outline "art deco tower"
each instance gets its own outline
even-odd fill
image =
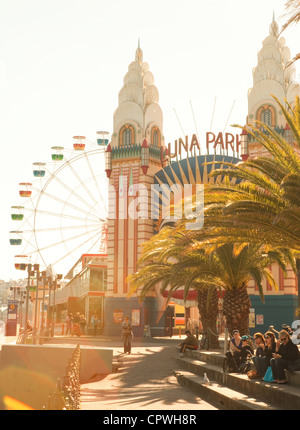
[[[118,96],[119,102],[113,118],[113,132],[111,142],[108,146],[106,154],[107,160],[106,171],[111,186],[116,191],[110,195],[110,208],[112,208],[108,223],[108,270],[105,318],[107,328],[111,334],[113,326],[118,331],[120,329],[114,325],[115,314],[127,313],[131,319],[132,308],[139,308],[137,297],[127,300],[128,286],[125,280],[129,274],[135,271],[142,244],[153,236],[153,225],[150,205],[143,204],[143,197],[139,194],[139,205],[136,205],[137,197],[137,185],[144,185],[149,192],[150,198],[150,187],[153,182],[155,173],[162,167],[163,141],[163,118],[162,111],[159,105],[159,93],[154,83],[154,79],[147,63],[143,61],[143,53],[139,45],[135,55],[135,60],[129,66],[121,89]],[[137,212],[133,215],[132,211],[128,208],[136,208]],[[143,309],[140,309],[141,318],[143,318]]]
[[[300,96],[300,86],[295,80],[296,71],[294,65],[288,65],[291,60],[291,54],[289,49],[286,45],[285,39],[282,37],[278,39],[279,31],[278,25],[273,16],[273,20],[269,28],[269,34],[263,41],[261,50],[258,53],[258,60],[257,65],[253,70],[253,86],[248,93],[248,112],[247,123],[254,125],[256,120],[260,121],[270,126],[280,133],[292,143],[292,137],[291,132],[287,126],[285,119],[281,111],[276,102],[272,97],[273,94],[279,99],[281,103],[285,104],[284,100],[293,105],[296,95]],[[266,151],[256,142],[251,138],[248,143],[248,149],[246,151],[250,157],[266,155]]]
[[[277,102],[271,96],[275,95],[284,106],[286,101],[293,106],[296,96],[300,96],[300,88],[299,83],[295,81],[295,65],[288,65],[291,60],[291,55],[283,37],[278,39],[279,29],[274,17],[269,29],[269,35],[264,39],[262,48],[258,53],[258,64],[253,70],[253,86],[248,93],[248,114],[247,123],[254,125],[256,120],[260,121],[274,129],[296,148],[293,135]],[[278,265],[274,264],[270,268],[279,288],[276,292],[266,279],[263,283],[266,301],[263,305],[258,294],[258,288],[254,281],[249,282],[248,292],[252,303],[252,307],[257,316],[255,331],[267,330],[268,325],[274,324],[274,315],[278,314],[282,321],[293,321],[293,310],[297,304],[297,280],[291,268],[288,268],[286,277],[284,277],[283,272]],[[254,137],[248,135],[245,154],[251,159],[260,156],[271,156]]]

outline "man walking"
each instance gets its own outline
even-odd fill
[[[129,354],[131,353],[131,349],[132,329],[132,325],[130,321],[128,316],[125,316],[124,320],[122,324],[122,334],[124,345],[124,354],[128,353]]]

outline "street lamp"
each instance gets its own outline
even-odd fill
[[[52,319],[52,328],[51,332],[52,338],[54,335],[54,328],[56,313],[55,293],[56,291],[57,285],[57,281],[62,279],[62,275],[61,274],[57,274],[54,281],[54,288],[53,305],[52,314],[53,318]]]
[[[28,271],[27,282],[26,299],[25,318],[25,328],[24,332],[25,338],[26,339],[28,331],[27,320],[28,322],[28,314],[29,296],[30,282],[30,278],[32,275],[32,270],[31,272],[32,266],[33,265],[29,263],[27,266],[27,273]]]
[[[38,305],[38,301],[39,283],[40,277],[39,268],[39,264],[35,264],[34,267],[34,272],[36,275],[36,280],[35,299],[35,305],[34,324],[33,332],[34,338],[34,343],[36,343],[37,331],[37,319]]]
[[[296,273],[297,277],[297,281],[298,297],[298,312],[300,312],[300,259],[298,258],[296,258],[296,264],[297,271]]]
[[[43,290],[42,307],[41,324],[40,335],[43,336],[44,334],[45,325],[44,322],[44,313],[45,299],[46,281],[47,280],[46,275],[46,271],[44,271],[40,274],[42,275],[41,277],[43,281]]]

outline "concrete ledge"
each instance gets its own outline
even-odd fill
[[[81,362],[80,377],[82,380],[86,380],[96,375],[100,375],[112,373],[113,369],[113,349],[108,349],[96,348],[81,346]]]
[[[54,392],[56,387],[57,379],[64,376],[68,361],[71,357],[75,347],[74,345],[67,346],[53,345],[2,345],[0,368],[0,409],[3,409],[3,399],[7,396],[12,397],[26,404],[35,409],[41,409],[46,405],[49,394]],[[113,350],[94,347],[81,346],[81,358],[80,379],[87,380],[97,375],[104,375],[112,372],[113,354]]]
[[[300,371],[293,371],[285,370],[286,380],[287,378],[288,384],[290,384],[291,385],[299,388],[299,392],[300,390]]]

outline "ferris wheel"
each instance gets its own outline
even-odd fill
[[[109,133],[105,131],[97,132],[97,142],[88,141],[85,136],[73,136],[73,145],[69,148],[58,146],[51,147],[48,162],[34,161],[32,167],[32,180],[19,182],[19,197],[17,203],[11,206],[11,216],[12,228],[9,233],[9,240],[11,247],[11,257],[16,270],[26,270],[28,264],[39,264],[44,270],[51,265],[55,272],[64,274],[72,268],[80,258],[82,254],[106,254],[107,238],[107,210],[108,194],[107,177],[105,173],[105,151],[109,141]]]

